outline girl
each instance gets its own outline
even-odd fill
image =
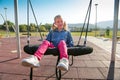
[[[67,31],[67,27],[65,22],[63,20],[61,16],[62,15],[57,15],[56,17],[55,15],[54,21],[54,25],[53,23],[52,29],[49,33],[46,39],[46,40],[43,41],[41,45],[40,45],[38,49],[35,53],[35,54],[29,57],[22,60],[22,65],[24,66],[35,67],[39,67],[40,65],[40,63],[39,62],[47,49],[49,47],[53,48],[56,47],[59,49],[60,55],[60,60],[57,66],[57,68],[59,68],[61,70],[67,71],[69,66],[68,55],[67,51],[67,47],[72,47],[73,45],[73,40],[69,31]]]

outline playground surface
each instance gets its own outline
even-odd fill
[[[116,56],[115,64],[111,62],[111,57],[110,48],[106,47],[107,44],[109,47],[109,43],[107,43],[103,41],[102,40],[94,37],[89,37],[87,42],[87,46],[91,46],[94,49],[92,53],[87,55],[78,56],[74,56],[74,58],[73,65],[69,67],[69,71],[67,72],[62,71],[62,76],[61,80],[120,80],[120,57],[118,56]],[[21,48],[21,58],[18,58],[17,49],[16,38],[12,37],[13,38],[0,38],[0,80],[29,80],[29,74],[30,68],[22,66],[21,64],[21,60],[29,55],[24,52],[23,49],[24,45],[28,44],[27,43],[27,38],[23,36],[23,37],[20,38]],[[57,56],[49,55],[45,56],[44,56],[42,60],[40,62],[41,65],[40,68],[34,68],[33,71],[33,80],[56,80],[55,70],[57,58]],[[30,44],[40,44],[39,37],[31,37]],[[74,40],[78,40],[78,37],[73,37]],[[71,63],[71,57],[69,60],[70,60]],[[104,42],[104,46],[102,43]],[[118,50],[117,53],[119,53]]]

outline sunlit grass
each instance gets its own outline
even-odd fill
[[[16,36],[16,33],[15,32],[10,32],[7,34],[7,32],[6,31],[0,31],[0,37],[6,37],[8,34],[10,37],[15,37]],[[40,36],[40,34],[43,36],[46,36],[48,34],[48,32],[41,32],[41,33],[38,32],[30,32],[31,36]],[[100,36],[100,31],[96,31],[96,32],[95,31],[89,32],[87,33],[88,36],[95,36],[95,32],[97,36]],[[114,33],[112,31],[110,31],[110,35],[108,36],[104,32],[105,36],[101,36],[106,38],[112,38],[112,34]],[[81,32],[71,32],[71,34],[72,36],[80,36]],[[27,34],[27,32],[20,32],[20,36],[27,36],[27,35],[25,35],[25,34]],[[85,36],[86,33],[85,32],[82,33],[82,36]],[[117,36],[120,36],[120,31],[119,30]],[[24,35],[23,34],[24,34]]]

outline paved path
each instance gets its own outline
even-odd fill
[[[99,37],[95,37],[90,36],[88,37],[88,41],[89,41],[93,43],[97,46],[101,47],[102,48],[110,53],[111,53],[112,49],[112,40],[107,38]],[[116,48],[116,54],[119,58],[120,56],[120,41],[117,41]]]
[[[105,79],[112,80],[113,76],[114,78],[114,80],[120,80],[120,58],[116,56],[115,67],[110,67],[110,61],[111,59],[110,52],[105,50],[105,48],[103,49],[102,47],[104,46],[98,46],[95,44],[91,43],[91,41],[96,43],[98,42],[93,41],[94,39],[97,40],[93,37],[90,37],[89,36],[87,45],[93,47],[94,51],[90,54],[81,56],[78,56],[74,57],[74,64],[71,66],[70,67],[68,72],[62,72],[62,79],[60,80],[107,80]],[[22,51],[21,49],[22,54],[22,58],[18,59],[17,57],[16,48],[16,39],[14,38],[4,38],[0,39],[0,80],[29,80],[29,70],[31,70],[27,67],[25,67],[21,66],[21,60],[25,57],[29,56],[28,54],[24,53],[23,49]],[[41,65],[40,68],[38,68],[34,69],[34,71],[33,80],[56,80],[55,71],[55,66],[57,58],[57,56],[54,56],[50,55],[48,56],[44,56],[42,60],[40,61]],[[21,37],[21,47],[23,48],[24,44],[25,46],[27,41],[26,37]],[[38,40],[38,38],[32,37],[30,44],[36,44],[40,43]],[[74,37],[74,40],[77,40],[78,38],[79,37]],[[112,72],[111,73],[111,74],[108,73]],[[109,77],[107,76],[110,75]],[[110,68],[112,69],[109,69]]]

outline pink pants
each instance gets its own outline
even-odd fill
[[[40,60],[41,60],[41,59],[48,47],[55,48],[53,47],[55,46],[48,41],[47,40],[43,41],[43,42],[39,47],[37,51],[36,51],[34,55]],[[64,40],[61,40],[59,44],[58,43],[58,48],[60,52],[59,51],[60,55],[60,59],[64,58],[63,57],[68,59],[67,48],[67,46]]]

